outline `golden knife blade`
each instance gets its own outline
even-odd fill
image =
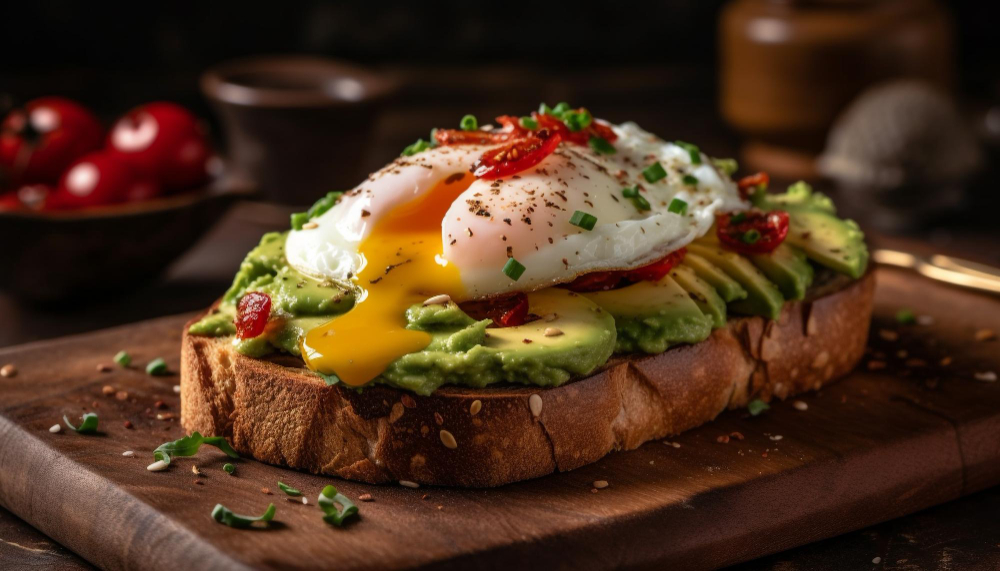
[[[1000,269],[951,256],[935,255],[927,257],[907,252],[885,249],[877,249],[871,254],[874,261],[879,264],[914,270],[924,276],[938,281],[987,293],[1000,294]]]

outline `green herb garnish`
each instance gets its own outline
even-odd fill
[[[624,188],[622,191],[623,196],[629,199],[638,210],[643,211],[650,210],[651,206],[647,200],[642,196],[640,195],[638,185]]]
[[[337,489],[332,485],[328,485],[321,491],[317,502],[319,506],[325,513],[323,520],[328,523],[338,526],[342,525],[345,519],[358,513],[358,509],[356,505],[344,495],[339,493]],[[341,508],[337,509],[337,504],[340,504]]]
[[[287,485],[279,481],[278,486],[281,491],[285,493],[289,496],[297,497],[302,495],[301,491],[297,489]]]
[[[639,192],[638,185],[633,185],[635,186],[623,188],[622,192],[623,196],[630,199],[639,196]]]
[[[912,324],[916,322],[916,317],[913,311],[904,308],[899,310],[896,314],[896,319],[898,323],[905,324]]]
[[[698,165],[702,163],[700,151],[696,145],[682,141],[675,141],[676,145],[684,149],[688,152],[690,158],[690,162],[695,165]]]
[[[551,109],[549,114],[557,116],[560,116],[568,111],[572,110],[570,106],[567,102],[559,102],[555,107]]]
[[[760,399],[754,399],[748,403],[748,410],[752,416],[757,416],[763,412],[770,409],[770,405]]]
[[[570,131],[577,132],[582,130],[590,126],[593,120],[591,113],[587,109],[583,108],[578,111],[568,111],[562,114],[561,119]]]
[[[713,165],[719,170],[728,176],[732,176],[738,169],[738,164],[736,160],[732,158],[712,158],[711,160]]]
[[[576,210],[570,219],[570,224],[584,229],[590,231],[595,227],[597,220],[595,216],[585,212]]]
[[[264,514],[258,517],[247,516],[236,514],[221,504],[217,504],[212,512],[212,518],[218,522],[234,528],[250,528],[254,522],[268,522],[272,521],[276,512],[275,506],[272,502],[268,507]]]
[[[699,182],[698,178],[689,174],[687,174],[682,177],[683,184],[690,186],[697,186]]]
[[[230,463],[225,463],[222,468],[226,473],[231,475],[235,472],[235,468],[236,469],[234,465]]]
[[[304,224],[310,220],[323,214],[333,207],[343,193],[342,191],[331,191],[317,201],[305,212],[295,213],[291,215],[291,227],[296,230],[301,230]]]
[[[600,154],[616,154],[616,149],[610,142],[603,138],[598,136],[591,136],[588,140],[588,145],[596,152]]]
[[[82,421],[79,427],[76,427],[71,424],[66,415],[64,415],[64,421],[68,428],[80,434],[93,434],[97,432],[99,421],[98,415],[92,412],[88,412],[82,416]]]
[[[150,375],[157,376],[167,375],[168,369],[164,359],[158,357],[149,362],[146,367],[146,373]]]
[[[745,244],[751,245],[756,243],[761,239],[761,234],[758,230],[754,229],[750,229],[743,233],[741,239]]]
[[[667,176],[667,173],[659,162],[655,162],[642,171],[643,176],[647,182],[652,183],[660,180]]]
[[[521,127],[530,130],[536,130],[539,125],[537,120],[529,116],[524,116],[519,119],[519,123]]]
[[[128,367],[131,363],[131,357],[129,353],[123,350],[115,355],[113,359],[115,363],[122,367]]]
[[[327,374],[317,371],[313,371],[324,380],[327,386],[331,386],[337,384],[341,382],[340,378],[334,373]]]
[[[687,212],[688,203],[685,201],[674,197],[668,206],[668,211],[674,213],[684,216]]]
[[[198,432],[194,432],[189,436],[183,437],[175,441],[162,444],[154,450],[154,459],[163,461],[169,465],[172,457],[187,457],[194,456],[199,450],[201,445],[205,444],[217,447],[231,458],[239,458],[239,456],[222,436],[204,437]]]
[[[404,148],[401,154],[403,156],[411,156],[417,154],[435,146],[430,142],[426,141],[422,139],[418,139],[417,141],[410,145]]]
[[[526,269],[526,267],[515,259],[510,257],[505,264],[502,270],[504,274],[514,281],[519,279]]]
[[[473,115],[467,113],[460,121],[460,128],[464,131],[473,131],[478,129],[478,123],[477,118]]]

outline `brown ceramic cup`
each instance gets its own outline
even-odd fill
[[[394,86],[391,81],[366,70],[333,60],[304,56],[275,56],[225,62],[206,71],[201,78],[201,88],[220,115],[228,149],[227,175],[237,184],[255,187],[265,199],[286,204],[309,204],[328,191],[352,188],[365,176],[363,160],[378,111]]]

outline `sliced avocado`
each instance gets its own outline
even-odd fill
[[[819,264],[856,279],[863,275],[867,266],[869,255],[863,233],[854,221],[840,219],[826,212],[801,210],[790,212],[790,224],[786,242],[802,249],[810,259]]]
[[[724,271],[731,277],[739,282],[748,291],[748,297],[744,300],[730,303],[729,307],[733,312],[752,315],[758,315],[777,320],[784,302],[784,299],[778,287],[772,282],[745,257],[719,248],[698,243],[693,243],[688,246],[688,252],[703,257]]]
[[[679,343],[697,343],[707,338],[711,332],[713,322],[711,318],[705,315],[684,289],[669,275],[657,282],[640,282],[620,289],[582,294],[614,317],[617,334],[616,352],[630,352],[661,353],[670,346]]]
[[[773,282],[778,286],[785,299],[803,299],[808,288],[812,283],[814,275],[813,267],[809,263],[804,252],[796,247],[783,243],[772,252],[765,254],[756,254],[748,256],[755,266],[759,269]]]
[[[699,278],[708,283],[715,288],[721,298],[728,303],[747,298],[748,293],[741,285],[722,270],[701,256],[694,254],[689,250],[686,254],[682,265],[691,268]]]
[[[836,215],[836,209],[831,199],[822,193],[814,192],[811,186],[802,180],[789,186],[784,194],[769,194],[765,192],[757,192],[752,195],[751,200],[756,207],[766,211],[775,210],[793,211],[804,210],[825,212],[832,215]]]
[[[713,328],[723,327],[726,322],[726,304],[713,286],[698,277],[690,267],[680,265],[671,270],[670,276],[684,289],[705,315],[712,319]]]

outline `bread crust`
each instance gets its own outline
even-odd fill
[[[647,441],[673,435],[710,421],[724,410],[743,408],[753,399],[781,399],[817,388],[849,372],[864,354],[872,311],[875,281],[871,270],[858,281],[836,280],[813,289],[806,300],[786,303],[777,322],[758,317],[734,317],[702,343],[675,347],[660,355],[616,357],[592,375],[553,389],[507,386],[478,389],[446,386],[425,397],[387,386],[373,386],[360,392],[340,386],[330,387],[291,358],[255,359],[238,354],[227,340],[183,333],[181,375],[182,425],[189,432],[226,436],[237,451],[268,463],[372,483],[408,481],[432,485],[490,487],[573,469],[594,462],[612,451],[633,449]]]

